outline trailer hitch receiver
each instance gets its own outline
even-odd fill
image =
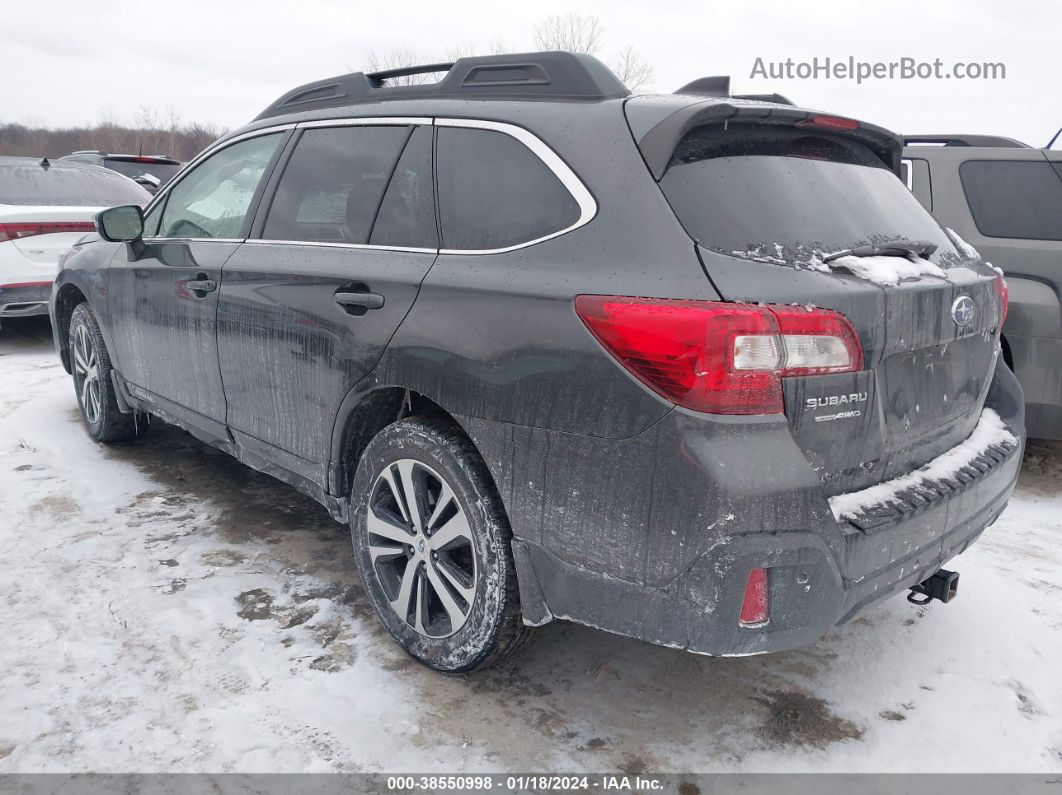
[[[935,599],[945,603],[954,599],[957,594],[959,578],[959,573],[941,569],[927,579],[911,588],[906,600],[913,604],[923,605]]]

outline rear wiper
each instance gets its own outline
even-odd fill
[[[823,257],[823,262],[828,263],[839,258],[847,256],[861,257],[882,256],[897,256],[904,257],[912,261],[916,261],[918,257],[929,256],[937,250],[937,245],[927,241],[914,241],[898,239],[871,245],[861,246],[836,252]]]

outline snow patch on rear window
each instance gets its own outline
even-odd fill
[[[868,508],[899,502],[901,493],[934,481],[954,478],[955,474],[983,454],[990,446],[1017,444],[1018,439],[1007,427],[997,413],[991,409],[985,408],[974,431],[965,441],[911,473],[860,491],[837,495],[828,499],[831,509],[837,521],[857,517]]]
[[[909,258],[893,256],[871,256],[865,257],[843,256],[822,264],[828,269],[842,268],[863,279],[884,286],[896,286],[900,281],[918,279],[924,276],[933,276],[946,279],[947,275],[945,271],[935,264],[921,257]]]
[[[945,230],[955,246],[965,258],[980,260],[981,256],[977,250],[969,244],[956,232],[952,228],[945,227]]]

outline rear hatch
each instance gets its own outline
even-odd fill
[[[964,440],[976,426],[994,368],[1001,306],[996,272],[975,258],[934,221],[896,176],[901,141],[880,128],[763,103],[736,105],[701,103],[710,107],[700,118],[690,112],[680,127],[666,117],[639,139],[645,158],[681,223],[695,241],[707,276],[725,301],[811,305],[841,312],[853,323],[863,349],[864,369],[860,372],[783,378],[784,409],[795,439],[831,494],[863,488],[910,471]],[[660,157],[662,127],[675,139],[666,163]],[[848,249],[855,254],[830,258]]]

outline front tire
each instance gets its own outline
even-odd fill
[[[384,627],[409,654],[432,668],[449,673],[463,673],[488,666],[516,648],[531,631],[522,624],[509,524],[485,465],[470,441],[450,424],[435,419],[407,418],[388,426],[373,439],[361,458],[352,488],[351,530],[357,563],[365,589]]]
[[[72,374],[80,412],[89,434],[95,440],[104,443],[117,443],[131,440],[144,431],[148,423],[143,418],[138,422],[135,413],[122,413],[118,405],[111,376],[112,369],[109,355],[93,311],[86,301],[73,309],[68,336],[68,347]]]

